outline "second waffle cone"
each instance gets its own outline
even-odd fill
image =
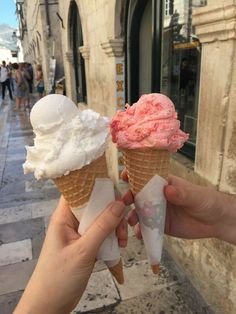
[[[148,183],[153,176],[158,175],[166,179],[168,175],[169,171],[170,159],[170,154],[167,150],[149,149],[134,149],[130,150],[123,150],[123,154],[124,164],[126,168],[128,176],[130,188],[134,196],[141,191],[144,186]],[[154,274],[158,274],[160,269],[159,264],[155,264],[150,266]]]
[[[129,180],[129,184],[132,192],[135,196],[145,186],[154,175],[158,175],[166,179],[168,175],[169,171],[170,159],[170,154],[167,150],[151,149],[146,148],[144,149],[137,149],[123,150],[123,156],[124,164],[126,168]]]

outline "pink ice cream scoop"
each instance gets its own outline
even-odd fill
[[[164,149],[170,152],[175,152],[183,146],[184,142],[188,139],[189,135],[180,130],[180,122],[177,118],[174,105],[168,97],[162,94],[156,93],[148,94],[142,95],[138,101],[124,111],[118,111],[112,121],[110,127],[113,142],[117,143],[117,148],[130,149],[149,148]]]

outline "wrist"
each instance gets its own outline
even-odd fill
[[[55,302],[53,292],[49,293],[45,293],[45,289],[43,289],[43,285],[40,284],[40,280],[37,276],[34,279],[35,272],[34,272],[21,298],[13,314],[32,314],[30,313],[39,314],[45,313],[50,314],[64,314],[70,312],[64,311],[58,308],[58,302]]]
[[[219,220],[216,226],[216,238],[220,240],[226,241],[233,244],[236,244],[236,227],[235,229],[236,223],[236,197],[233,195],[225,194],[227,193],[218,192],[217,203],[218,208],[220,208],[221,213],[219,219]]]
[[[69,314],[70,311],[63,310],[56,307],[52,307],[50,303],[45,302],[45,300],[42,301],[40,298],[36,298],[26,297],[23,295],[21,299],[13,313],[14,314],[33,314],[31,313],[38,314],[46,313],[49,314]],[[50,298],[50,296],[47,297]]]

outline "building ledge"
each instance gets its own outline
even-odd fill
[[[212,42],[217,40],[224,41],[222,40],[236,39],[236,4],[234,4],[234,1],[231,1],[226,4],[223,3],[217,6],[207,6],[202,8],[196,9],[193,13],[193,24],[196,28],[196,34],[199,38],[202,43]]]
[[[90,56],[90,50],[89,46],[81,46],[80,48],[79,46],[79,51],[82,55],[82,57],[86,60],[88,60]]]
[[[122,39],[109,39],[107,42],[101,43],[101,46],[105,52],[108,56],[109,57],[119,57],[123,56],[124,53],[123,48],[124,44],[124,40]]]

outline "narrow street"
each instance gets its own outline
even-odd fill
[[[6,101],[0,108],[0,236],[0,314],[8,314],[12,312],[20,297],[33,270],[37,261],[51,214],[57,203],[59,194],[51,181],[37,182],[32,175],[23,175],[22,164],[25,159],[25,146],[33,143],[33,135],[29,119],[29,115],[25,112],[13,110],[13,104]],[[91,277],[86,291],[80,303],[72,313],[135,313],[139,314],[144,313],[162,314],[175,313],[185,314],[202,313],[213,313],[205,303],[181,270],[175,264],[166,251],[164,251],[160,276],[152,275],[141,241],[136,241],[130,229],[129,246],[122,252],[124,265],[125,284],[121,286],[116,283],[102,262],[98,262]]]

